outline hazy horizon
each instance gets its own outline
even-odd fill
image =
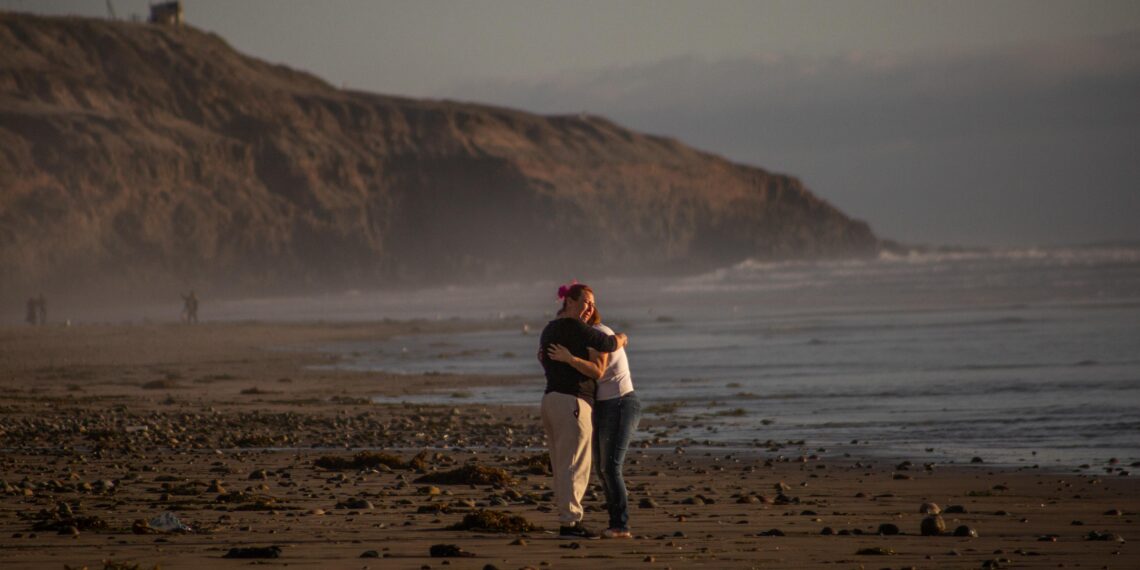
[[[184,2],[188,24],[217,33],[243,53],[314,73],[337,86],[388,94],[480,102],[546,114],[590,112],[637,130],[670,137],[739,162],[798,177],[817,194],[850,215],[868,222],[879,237],[914,244],[1014,247],[1140,240],[1140,198],[1134,190],[1140,178],[1140,104],[1140,3],[1112,1],[896,2],[821,2],[468,2]],[[106,17],[105,3],[73,1],[45,3],[0,0],[0,9]],[[146,1],[113,2],[119,18],[146,14]]]

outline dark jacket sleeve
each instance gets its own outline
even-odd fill
[[[618,347],[616,336],[606,334],[592,327],[583,324],[587,340],[586,345],[600,352],[608,353],[616,351]]]

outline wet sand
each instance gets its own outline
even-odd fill
[[[0,566],[11,568],[103,567],[106,561],[170,568],[245,567],[252,563],[305,568],[608,568],[983,568],[1140,568],[1140,490],[1131,465],[1044,468],[925,464],[924,458],[872,459],[791,443],[744,449],[705,447],[661,439],[639,440],[627,464],[633,540],[557,540],[549,476],[540,472],[542,444],[535,379],[502,377],[408,376],[323,370],[332,357],[314,350],[324,342],[474,328],[463,323],[233,324],[0,328]],[[466,404],[458,396],[452,405],[373,404],[371,397],[431,390],[477,391],[479,386],[510,383],[535,393],[534,407],[501,407]],[[507,532],[447,529],[482,509],[508,513],[546,530]],[[416,480],[476,465],[509,481],[449,484]],[[923,502],[939,504],[947,533],[939,536],[921,536]],[[587,524],[601,530],[606,521],[599,490],[587,497]],[[168,511],[192,530],[160,532],[145,522]],[[227,559],[230,549],[279,547],[278,558]],[[475,557],[431,557],[432,545],[454,545]],[[962,525],[974,530],[978,537],[951,536]],[[379,464],[380,452],[395,456]]]

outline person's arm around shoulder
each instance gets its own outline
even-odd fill
[[[587,346],[599,352],[608,353],[624,348],[628,345],[628,336],[623,333],[618,333],[610,335],[596,329],[583,324],[587,331]]]
[[[609,354],[599,352],[593,349],[589,349],[590,359],[584,359],[574,356],[565,346],[554,344],[548,348],[548,354],[551,359],[555,361],[563,362],[570,365],[582,374],[590,378],[599,379],[603,376],[608,363]]]

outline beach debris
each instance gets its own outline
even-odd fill
[[[453,544],[435,544],[430,547],[429,551],[431,557],[476,557],[474,553],[464,550],[458,546]]]
[[[990,559],[983,562],[981,566],[982,570],[1001,569],[1008,568],[1013,562],[1007,558],[1000,558]]]
[[[475,512],[465,515],[462,521],[446,528],[449,530],[465,530],[504,533],[517,533],[543,531],[542,527],[532,524],[525,518],[519,515],[513,515],[509,513],[484,509],[480,509]]]
[[[882,523],[878,528],[876,534],[887,536],[897,535],[900,534],[900,530],[898,526],[892,523]]]
[[[148,526],[159,531],[168,533],[173,532],[189,532],[193,530],[187,524],[184,524],[173,512],[167,511],[159,515],[148,520]]]
[[[543,475],[549,475],[552,473],[551,468],[551,460],[548,452],[522,457],[511,465],[524,468],[518,472],[524,474]]]
[[[410,468],[412,462],[406,462],[399,457],[393,454],[369,452],[365,451],[358,453],[350,458],[331,456],[321,456],[313,462],[316,467],[331,470],[358,470],[368,468],[375,468],[382,465],[392,468]]]
[[[856,555],[865,555],[878,556],[893,555],[897,553],[893,549],[882,547],[869,547],[860,549],[856,553]]]
[[[953,532],[953,536],[960,537],[977,538],[978,534],[976,530],[970,526],[964,525],[959,525]]]
[[[1090,531],[1086,536],[1086,540],[1091,541],[1099,541],[1124,542],[1124,539],[1119,535],[1107,532]]]
[[[426,474],[414,480],[413,483],[449,484],[454,485],[466,484],[471,485],[492,485],[507,486],[517,483],[506,470],[498,468],[492,468],[476,465],[466,465],[460,468],[450,471]]]
[[[920,531],[922,536],[936,536],[940,535],[946,531],[946,526],[945,522],[941,516],[937,514],[933,514],[924,518],[920,524]]]
[[[921,505],[918,511],[921,514],[937,515],[941,513],[942,509],[936,503],[926,502]]]
[[[274,545],[266,547],[235,547],[230,549],[222,558],[241,559],[279,558],[282,553],[281,547]]]
[[[42,509],[37,513],[29,517],[37,521],[32,526],[32,531],[56,531],[60,534],[69,534],[76,535],[78,531],[97,530],[106,529],[108,526],[104,520],[97,516],[78,516],[74,514],[71,506],[61,501],[53,510]]]
[[[376,507],[370,501],[359,498],[350,498],[337,503],[335,507],[337,509],[366,510],[372,510]]]
[[[139,564],[135,563],[116,561],[104,560],[103,565],[101,570],[144,570],[144,567]],[[73,570],[86,570],[87,566],[82,566]],[[158,570],[160,566],[156,565],[151,567],[154,570]],[[71,570],[71,567],[65,565],[65,570]]]

